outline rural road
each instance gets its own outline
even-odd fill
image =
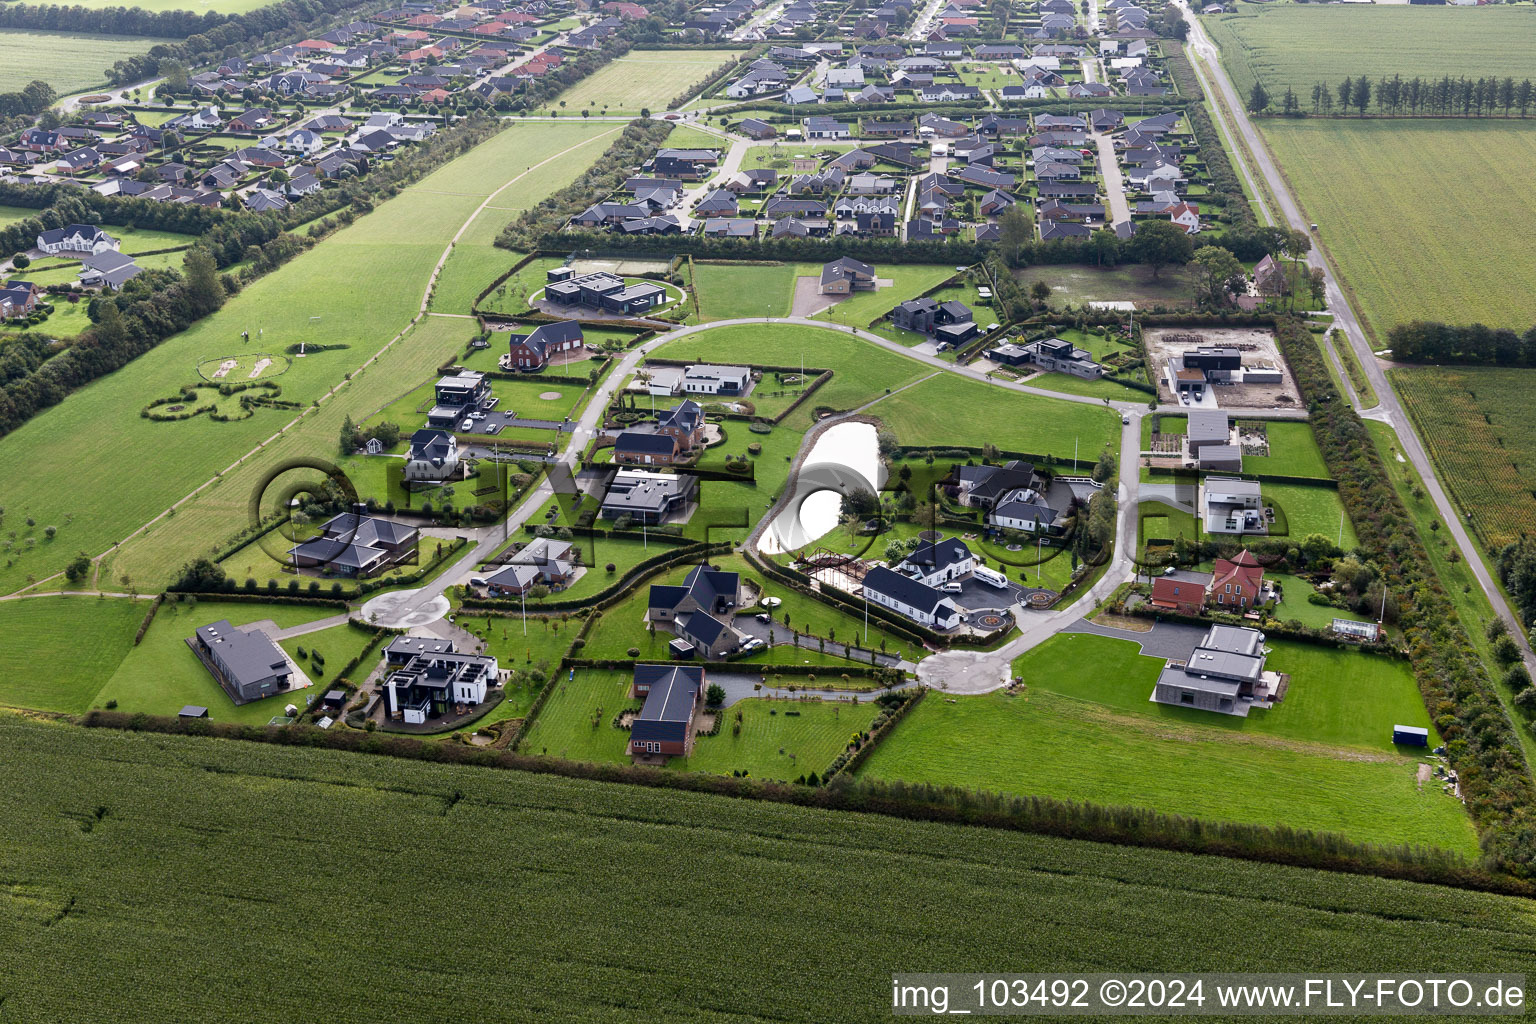
[[[1350,396],[1363,417],[1386,423],[1396,434],[1399,448],[1415,467],[1442,520],[1495,612],[1503,619],[1520,645],[1526,668],[1536,675],[1536,661],[1525,632],[1486,565],[1479,550],[1438,479],[1426,451],[1393,386],[1380,367],[1356,313],[1323,252],[1315,243],[1308,257],[1308,265],[1321,269],[1325,277],[1327,306],[1334,316],[1334,326],[1344,333],[1377,396],[1379,404],[1367,410],[1361,408],[1359,395]],[[1219,58],[1219,52],[1186,0],[1177,0],[1190,27],[1189,44],[1205,62],[1235,124],[1231,126],[1220,106],[1211,103],[1211,113],[1231,131],[1235,128],[1274,197],[1282,225],[1310,233],[1310,225],[1245,108]],[[1246,169],[1246,159],[1236,146],[1233,154]],[[1482,624],[1467,623],[1469,631]]]

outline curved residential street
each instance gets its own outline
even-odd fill
[[[1435,474],[1434,468],[1414,427],[1391,384],[1379,364],[1354,309],[1339,284],[1335,271],[1316,243],[1307,258],[1308,265],[1323,270],[1328,309],[1334,316],[1334,326],[1343,331],[1377,396],[1378,405],[1362,409],[1360,397],[1350,389],[1351,401],[1363,417],[1386,423],[1396,434],[1399,448],[1417,471],[1443,522],[1490,603],[1520,645],[1527,669],[1536,675],[1536,658],[1518,621],[1455,508]],[[1190,28],[1188,45],[1205,61],[1235,125],[1231,124],[1219,105],[1211,103],[1211,114],[1231,133],[1235,128],[1278,204],[1282,225],[1310,233],[1310,222],[1303,213],[1220,62],[1218,50],[1186,0],[1176,0]],[[1233,154],[1247,175],[1247,158],[1239,151]]]

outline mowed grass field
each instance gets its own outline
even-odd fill
[[[1462,7],[1403,5],[1243,4],[1238,12],[1201,18],[1203,25],[1221,48],[1223,62],[1240,95],[1246,97],[1256,77],[1277,101],[1290,85],[1306,110],[1311,110],[1311,87],[1319,81],[1334,87],[1347,76],[1423,78],[1512,76],[1517,82],[1532,75],[1531,53],[1536,49],[1536,9],[1510,6]]]
[[[1018,961],[1046,971],[1230,971],[1233,949],[1263,949],[1266,971],[1525,971],[1536,954],[1536,927],[1527,900],[1382,879],[661,790],[307,749],[67,727],[0,717],[0,813],[8,824],[0,870],[10,880],[0,921],[0,970],[6,978],[7,1013],[25,1021],[100,1019],[104,997],[117,1021],[466,1020],[465,976],[482,992],[516,991],[521,1019],[575,1019],[604,1024],[650,1019],[720,1024],[754,1017],[803,1024],[888,1018],[891,974],[919,963],[970,971]],[[284,963],[320,964],[340,948],[406,952],[360,958],[328,984],[256,985],[230,959],[279,949]],[[463,879],[417,867],[516,850],[512,865],[477,873],[473,905],[495,908],[496,942],[486,941],[486,915],[466,909]],[[647,925],[643,956],[615,956],[643,908],[666,907]],[[196,988],[156,983],[170,975],[198,977]],[[410,951],[455,949],[453,963]],[[862,941],[846,941],[853,921]]]
[[[79,597],[46,597],[0,602],[0,633],[8,639],[0,648],[0,705],[72,713],[84,712],[130,650],[133,638],[149,607],[149,600]]]
[[[780,263],[748,264],[734,264],[693,261],[693,283],[698,302],[700,319],[705,321],[741,317],[782,317],[790,314],[797,272],[797,265]]]
[[[1439,476],[1486,546],[1494,552],[1529,531],[1536,518],[1536,429],[1530,418],[1531,370],[1487,367],[1403,367],[1388,372],[1429,451]]]
[[[105,83],[105,74],[117,61],[144,53],[156,44],[170,41],[156,38],[2,28],[0,32],[0,51],[7,55],[0,63],[0,92],[18,91],[34,80],[46,81],[60,96]],[[187,9],[192,3],[165,3],[164,9]],[[103,9],[116,5],[102,2],[95,5]]]
[[[1416,319],[1462,323],[1476,321],[1523,330],[1536,320],[1536,196],[1528,186],[1529,168],[1536,164],[1536,122],[1390,121],[1288,121],[1264,120],[1265,133],[1311,221],[1320,224],[1319,239],[1338,264],[1379,347],[1391,325]],[[1455,197],[1448,215],[1446,197]]]
[[[429,317],[372,365],[358,369],[408,324],[420,308],[432,270],[455,232],[470,223],[455,251],[490,242],[511,213],[497,208],[537,202],[580,172],[600,151],[613,126],[568,124],[516,125],[437,171],[309,252],[246,288],[219,312],[36,417],[0,441],[0,475],[10,482],[5,501],[9,515],[59,525],[57,544],[18,553],[0,575],[0,590],[8,592],[58,572],[77,550],[100,554],[204,484],[207,489],[111,559],[110,580],[126,572],[144,588],[164,583],[187,561],[219,545],[248,522],[248,501],[264,475],[286,459],[335,456],[335,440],[344,416],[363,421],[459,351],[475,327],[471,321]],[[200,362],[246,350],[282,351],[299,340],[349,346],[308,355],[279,378],[286,398],[306,405],[340,384],[341,391],[277,441],[271,436],[296,416],[291,411],[265,410],[237,423],[215,423],[204,417],[164,424],[139,417],[140,407],[195,380]],[[474,216],[488,196],[513,179],[492,205]]]
[[[561,94],[555,104],[563,103],[566,111],[589,109],[614,113],[639,113],[642,109],[661,110],[672,100],[710,76],[719,67],[738,58],[745,50],[720,49],[716,50],[674,50],[654,51],[634,50],[614,60]]]
[[[1429,725],[1411,676],[1403,665],[1358,654],[1274,643],[1271,668],[1293,674],[1290,694],[1276,710],[1241,720],[1154,705],[1148,700],[1163,661],[1143,656],[1131,641],[1063,633],[1018,659],[1013,667],[1028,688],[1016,696],[1002,693],[944,700],[935,692],[904,720],[861,768],[862,775],[1135,806],[1207,818],[1337,832],[1363,842],[1433,844],[1476,857],[1476,836],[1461,805],[1431,784],[1420,790],[1415,781],[1417,760],[1390,747],[1393,720]]]

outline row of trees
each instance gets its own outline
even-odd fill
[[[1405,79],[1398,75],[1375,82],[1365,75],[1347,78],[1333,86],[1321,82],[1314,84],[1310,92],[1311,115],[1347,114],[1352,111],[1362,117],[1373,108],[1378,116],[1493,116],[1501,111],[1506,118],[1517,112],[1521,118],[1526,117],[1536,99],[1530,78],[1517,82],[1511,77],[1421,79]],[[1303,101],[1289,85],[1277,103],[1261,82],[1253,83],[1246,106],[1251,113],[1262,113],[1277,105],[1285,116],[1303,116]]]
[[[35,29],[64,32],[85,32],[112,35],[184,38],[213,29],[229,20],[229,15],[211,11],[199,14],[189,10],[171,10],[155,11],[137,7],[88,7],[80,5],[52,5],[0,4],[0,27]]]
[[[1418,320],[1392,327],[1388,332],[1387,339],[1394,361],[1417,363],[1458,363],[1479,365],[1536,366],[1536,327],[1529,328],[1522,334],[1507,328],[1492,328],[1482,324],[1454,325]]]
[[[1384,586],[1400,601],[1405,645],[1426,706],[1443,740],[1491,868],[1526,878],[1536,877],[1536,790],[1517,738],[1486,670],[1438,577],[1365,426],[1332,382],[1316,342],[1303,324],[1286,318],[1275,333],[1308,407],[1317,442],[1356,530],[1365,560],[1377,566]]]

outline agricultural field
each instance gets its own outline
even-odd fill
[[[405,327],[422,303],[430,274],[455,232],[469,224],[457,248],[489,243],[511,213],[489,207],[475,214],[490,194],[545,158],[573,177],[582,168],[560,156],[575,146],[588,163],[601,151],[605,125],[518,124],[464,155],[234,297],[217,313],[36,417],[0,441],[0,475],[29,480],[29,488],[7,500],[10,513],[60,525],[59,546],[20,554],[0,575],[0,589],[9,591],[62,570],[64,552],[102,553],[203,484],[207,489],[177,512],[173,528],[155,527],[112,557],[111,578],[127,573],[144,586],[167,581],[188,558],[205,552],[186,543],[190,535],[213,547],[245,524],[247,502],[259,479],[282,459],[332,451],[344,415],[362,422],[402,392],[401,381],[423,381],[442,360],[462,351],[472,322],[428,317],[412,330],[409,344],[396,345],[367,370],[356,370]],[[196,367],[209,359],[256,349],[282,352],[301,341],[346,347],[308,354],[278,379],[286,398],[308,405],[352,374],[335,396],[236,469],[231,464],[295,417],[292,413],[266,409],[239,423],[214,423],[203,417],[163,424],[139,417],[141,407],[196,380]],[[179,453],[152,472],[132,474],[110,489],[81,486],[81,480],[102,479],[113,466],[133,465],[142,452],[170,445]],[[532,188],[508,189],[495,198],[502,206],[536,202],[565,182],[536,171]]]
[[[290,702],[303,708],[307,699],[322,695],[327,676],[312,677],[316,686],[236,706],[184,642],[199,627],[225,618],[239,628],[259,621],[272,621],[282,630],[338,614],[341,609],[280,603],[199,601],[176,602],[166,599],[139,646],[133,647],[87,706],[99,708],[114,700],[119,710],[171,716],[187,703],[207,707],[212,720],[264,725]],[[329,650],[322,648],[329,671],[336,672],[361,649],[367,638],[361,631],[354,631],[351,648],[339,641]],[[308,675],[314,667],[307,661],[299,665]]]
[[[38,597],[0,603],[0,634],[12,639],[0,646],[0,705],[48,711],[79,713],[88,709],[96,695],[114,673],[132,646],[133,637],[149,608],[149,601],[82,597]]]
[[[1305,109],[1311,110],[1311,87],[1319,81],[1335,86],[1347,76],[1392,77],[1514,77],[1517,82],[1532,75],[1529,55],[1536,46],[1536,12],[1524,7],[1494,6],[1467,9],[1443,6],[1278,4],[1241,6],[1241,11],[1202,18],[1202,23],[1222,51],[1222,61],[1240,95],[1246,97],[1257,77],[1276,100],[1291,86]]]
[[[1021,959],[1047,970],[1230,970],[1232,948],[1265,948],[1267,970],[1522,971],[1536,955],[1536,925],[1519,899],[1365,877],[666,791],[285,747],[87,730],[1,718],[0,812],[9,825],[0,870],[28,884],[9,893],[0,933],[8,1012],[28,1020],[89,1020],[108,991],[118,1020],[452,1020],[464,1015],[466,973],[487,991],[514,991],[528,1016],[559,1017],[579,1002],[591,1022],[764,1016],[791,1024],[867,1018],[890,1001],[888,974],[914,962],[966,967]],[[454,965],[421,961],[406,986],[389,957],[359,957],[339,983],[253,986],[247,973],[228,970],[232,935],[246,952],[280,949],[307,963],[338,949],[459,949]],[[522,869],[482,872],[477,903],[497,907],[498,942],[484,942],[485,916],[464,912],[461,881],[430,872],[402,871],[399,844],[358,841],[387,834],[409,843],[411,864],[452,862],[466,851],[515,849]],[[674,907],[649,930],[644,961],[591,955],[632,930],[636,907]],[[170,972],[199,977],[196,995],[151,980]],[[711,971],[669,970],[667,985],[656,983],[657,968],[704,962]],[[198,877],[201,891],[224,897],[188,899],[186,878]],[[848,921],[859,920],[863,942],[846,943]],[[34,939],[48,921],[64,919],[43,944]],[[284,873],[250,871],[251,862],[286,866]],[[348,892],[347,899],[315,899],[315,892]]]
[[[642,109],[661,110],[674,99],[713,74],[723,64],[734,61],[745,51],[728,49],[708,50],[632,50],[624,56],[615,59],[562,93],[557,100],[558,106],[569,113],[589,108],[596,113],[640,113]]]
[[[1389,743],[1393,722],[1430,724],[1407,666],[1358,654],[1275,642],[1271,668],[1294,673],[1290,694],[1276,710],[1239,719],[1153,705],[1147,700],[1163,661],[1140,655],[1133,642],[1062,633],[1017,660],[1013,670],[1026,681],[1026,691],[944,700],[933,694],[901,723],[861,768],[861,775],[1083,800],[1106,805],[1131,805],[1208,818],[1339,832],[1356,840],[1383,843],[1430,843],[1476,857],[1476,836],[1460,804],[1429,785],[1420,790],[1415,782],[1416,758],[1397,753]]]
[[[1264,120],[1264,132],[1310,219],[1322,225],[1319,237],[1341,271],[1378,346],[1386,344],[1385,331],[1395,324],[1419,318],[1462,324],[1471,320],[1522,330],[1536,319],[1536,196],[1521,184],[1536,158],[1536,123],[1446,120],[1411,121],[1283,120]],[[1446,232],[1437,207],[1452,190],[1457,193],[1457,231]],[[1482,183],[1477,189],[1458,189],[1457,182],[1470,179]],[[1448,151],[1458,154],[1454,168],[1438,156]],[[1343,8],[1308,7],[1318,13],[1348,13]],[[1504,9],[1509,14],[1536,15],[1536,11]],[[1352,13],[1386,13],[1386,8]]]
[[[1531,377],[1530,370],[1487,367],[1399,367],[1388,372],[1392,383],[1402,398],[1434,463],[1439,477],[1488,550],[1494,552],[1528,532],[1536,512],[1536,432],[1529,417]]]
[[[0,28],[0,52],[7,53],[7,59],[0,63],[0,92],[18,91],[34,80],[46,81],[59,96],[104,84],[107,72],[117,61],[144,53],[156,44],[169,41],[158,38]],[[165,9],[187,9],[191,4],[165,2]],[[104,8],[114,5],[99,1],[95,5]]]

